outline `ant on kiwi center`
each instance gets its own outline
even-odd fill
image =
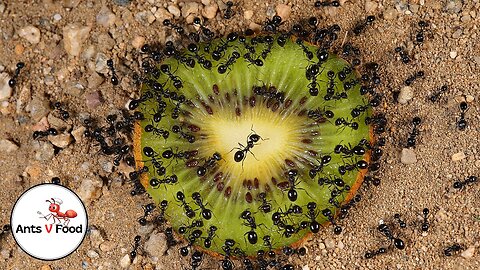
[[[258,160],[255,156],[255,154],[250,150],[256,145],[258,145],[258,141],[260,140],[264,141],[269,139],[264,139],[253,130],[253,126],[252,124],[251,131],[252,131],[247,137],[247,143],[245,147],[242,143],[238,143],[240,147],[233,148],[230,152],[234,150],[234,149],[238,149],[234,154],[234,158],[235,162],[242,162],[242,169],[243,167],[243,163],[246,158],[247,151],[248,152],[250,152],[253,156],[254,158]]]

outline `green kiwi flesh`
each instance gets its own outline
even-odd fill
[[[148,192],[156,202],[168,201],[165,215],[176,232],[181,231],[188,244],[222,254],[234,249],[225,248],[225,240],[231,239],[243,254],[226,254],[253,256],[260,250],[276,249],[294,244],[311,232],[310,225],[315,221],[325,225],[339,211],[339,207],[358,184],[366,170],[355,166],[360,160],[368,160],[368,148],[364,146],[365,154],[334,153],[335,146],[341,145],[348,149],[371,140],[369,125],[365,124],[365,118],[372,116],[367,97],[361,95],[358,75],[348,62],[331,53],[325,61],[319,61],[317,55],[319,48],[307,43],[298,44],[293,38],[280,45],[276,35],[273,42],[265,42],[265,35],[240,41],[220,39],[207,43],[198,43],[198,52],[181,51],[156,66],[157,74],[150,77],[158,84],[143,83],[142,95],[147,96],[137,109],[146,116],[140,123],[136,153],[142,164],[148,167],[144,183]],[[314,81],[306,74],[313,64],[319,69]],[[219,48],[224,49],[218,62],[212,59],[211,53]],[[247,147],[253,133],[260,137],[251,147]],[[364,108],[359,116],[353,117],[351,113],[354,108]],[[202,209],[210,209],[211,216],[208,220],[202,216]],[[233,158],[238,151],[243,152],[243,159],[238,162]],[[308,90],[313,87],[318,88],[319,94],[313,97]],[[187,58],[196,60],[193,68],[184,63]],[[338,167],[352,165],[342,176]],[[292,188],[298,195],[294,201],[288,197]],[[161,154],[169,150],[177,156],[167,158]],[[191,197],[197,191],[203,203],[197,202]],[[203,66],[205,59],[213,64],[209,70]],[[192,219],[187,216],[188,207],[196,214]],[[219,65],[228,65],[223,74],[219,72]],[[315,202],[315,209],[307,209],[308,202]],[[173,83],[179,79],[182,85],[177,90]],[[214,234],[209,236],[211,225],[217,228]],[[200,177],[197,171],[204,167],[205,174]],[[254,59],[261,59],[264,65],[256,65]],[[163,167],[167,170],[163,176],[157,167]],[[215,153],[221,154],[220,161],[213,158]],[[316,175],[311,175],[312,168],[317,168]],[[157,179],[156,186],[151,186],[152,179]],[[274,223],[273,214],[281,217]],[[180,102],[178,96],[185,96],[185,101]],[[330,157],[330,161],[322,163],[322,159]],[[330,86],[333,95],[326,94]],[[171,182],[171,175],[176,175],[176,180]],[[234,51],[241,55],[235,60]],[[270,242],[264,241],[266,235],[270,237]],[[254,231],[257,239],[250,239]],[[309,60],[307,51],[314,55]],[[179,191],[185,196],[179,200]],[[203,226],[196,227],[199,219]],[[338,76],[343,70],[345,78]],[[162,118],[157,123],[154,116]],[[207,239],[212,244],[204,246]],[[260,55],[266,51],[266,59]],[[345,81],[351,85],[345,89]],[[253,46],[255,53],[248,52]],[[358,123],[354,129],[352,123]]]

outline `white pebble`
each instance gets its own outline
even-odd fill
[[[94,258],[98,258],[99,256],[99,255],[96,251],[92,250],[88,250],[86,254],[87,254],[88,257],[94,259]]]
[[[463,151],[461,152],[456,153],[451,156],[452,161],[459,161],[466,158],[466,156],[464,152]]]
[[[308,265],[304,265],[302,268],[302,270],[310,270],[310,267]]]
[[[410,100],[413,98],[413,88],[409,86],[405,86],[401,88],[398,98],[398,102],[401,104],[405,104]]]
[[[77,193],[82,200],[87,203],[89,203],[94,200],[99,198],[101,196],[102,192],[103,181],[97,178],[93,179],[88,178],[83,180],[79,188]]]
[[[41,35],[39,29],[31,25],[28,25],[18,30],[17,34],[21,37],[25,39],[32,44],[36,44],[40,42]]]
[[[154,233],[156,234],[151,234],[149,238],[145,243],[145,251],[152,257],[158,257],[165,253],[167,249],[167,244],[165,236],[163,233]]]
[[[411,149],[407,148],[403,148],[402,150],[401,157],[401,163],[403,164],[407,164],[407,165],[416,163],[417,161],[416,155],[414,151]]]
[[[10,77],[8,73],[1,73],[0,76],[0,101],[6,100],[10,98],[12,95],[12,89],[9,85],[8,83],[10,79]]]
[[[328,238],[324,240],[325,244],[325,245],[327,249],[333,249],[335,246],[335,241],[332,239]]]
[[[113,25],[116,19],[115,13],[114,15],[107,6],[103,6],[100,10],[98,14],[96,16],[96,22],[101,25],[105,27],[109,27]]]
[[[55,21],[59,21],[63,18],[62,17],[60,14],[56,13],[57,14],[54,14],[53,18]]]
[[[455,59],[457,56],[457,52],[456,51],[452,51],[449,53],[450,57],[450,58]]]

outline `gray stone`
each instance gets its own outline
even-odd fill
[[[162,233],[154,233],[152,234],[151,234],[147,241],[145,243],[145,251],[152,257],[158,257],[163,256],[163,255],[167,250],[166,236]]]
[[[44,141],[33,141],[33,147],[35,151],[35,155],[34,156],[36,160],[41,161],[46,161],[51,160],[54,156],[54,152],[55,150],[53,146],[50,142]]]
[[[109,8],[103,5],[99,12],[96,16],[96,22],[104,27],[108,27],[107,28],[113,25],[116,19],[115,13],[114,15]]]
[[[131,0],[114,0],[113,2],[118,5],[121,6],[128,6],[130,4]]]
[[[102,99],[100,94],[97,90],[86,95],[86,104],[88,107],[93,109],[97,107],[102,104]]]
[[[97,178],[93,179],[87,178],[83,180],[81,184],[77,192],[77,193],[82,200],[87,204],[100,197],[102,194],[103,181]]]

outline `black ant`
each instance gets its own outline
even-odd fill
[[[216,230],[217,232],[217,227],[212,225],[213,226],[210,226],[208,230],[208,234],[204,241],[204,245],[206,248],[210,248],[212,243],[213,238],[215,235]]]
[[[198,266],[199,268],[203,259],[203,253],[201,251],[195,250],[197,251],[194,251],[191,257],[191,260],[190,265],[192,268],[192,270],[198,269]]]
[[[243,166],[243,162],[246,158],[246,153],[249,152],[255,157],[255,156],[250,150],[261,139],[263,140],[261,136],[257,134],[252,130],[251,134],[247,136],[247,146],[244,146],[240,143],[238,143],[240,147],[238,148],[233,148],[239,150],[235,152],[234,157],[235,162],[242,162]]]
[[[175,239],[172,227],[169,227],[165,229],[164,233],[166,237],[167,246],[167,250],[165,252],[165,256],[168,250],[168,249],[178,244],[178,241]]]
[[[188,218],[193,218],[195,217],[195,213],[190,206],[186,203],[185,198],[184,192],[178,191],[176,195],[176,199],[181,202],[184,209],[185,213]]]
[[[51,182],[53,184],[60,185],[61,183],[61,181],[59,177],[52,177]]]
[[[414,74],[405,80],[405,85],[410,86],[415,80],[419,78],[423,78],[425,74],[424,75],[424,71],[418,71],[418,72]]]
[[[204,224],[202,220],[194,220],[190,225],[186,226],[180,226],[178,231],[179,231],[180,234],[184,234],[191,229],[196,228],[200,228],[204,226]]]
[[[338,235],[342,232],[342,228],[335,223],[334,217],[331,210],[328,208],[324,208],[326,209],[322,210],[322,215],[328,219],[330,223],[334,226],[334,234]]]
[[[412,121],[413,127],[413,129],[409,136],[407,140],[407,147],[414,147],[416,143],[416,138],[419,134],[418,126],[421,124],[421,118],[419,117],[414,117]]]
[[[314,202],[309,202],[307,205],[307,207],[308,211],[306,216],[310,219],[309,225],[310,231],[314,233],[318,233],[320,229],[321,225],[320,224],[316,219],[318,216],[320,211],[316,210],[317,206],[318,205]]]
[[[245,220],[243,223],[244,226],[250,227],[251,230],[245,233],[244,235],[247,235],[247,238],[250,244],[256,244],[258,240],[258,237],[256,232],[255,231],[256,227],[257,229],[257,224],[255,223],[255,219],[252,214],[249,210],[246,210],[242,212],[241,217],[244,221]]]
[[[70,115],[69,112],[68,112],[62,108],[62,104],[59,102],[55,102],[54,104],[54,108],[59,111],[60,115],[63,120],[65,120],[69,119]]]
[[[317,1],[314,3],[314,7],[318,8],[323,7],[330,7],[328,6],[335,7],[340,7],[340,2],[338,1],[330,1],[326,0],[328,1]]]
[[[185,30],[180,26],[171,22],[169,19],[165,19],[163,22],[164,27],[165,26],[170,27],[179,34],[182,35],[185,33]]]
[[[423,221],[421,227],[421,229],[423,232],[427,232],[429,228],[429,224],[430,226],[428,219],[429,210],[428,208],[424,208],[422,212],[423,214]]]
[[[320,72],[320,70],[318,64],[313,64],[309,66],[308,66],[306,70],[306,78],[311,81],[308,85],[310,95],[313,96],[317,96],[319,92],[318,87],[317,89],[318,84],[317,81],[317,77]]]
[[[16,85],[17,79],[20,73],[21,69],[25,67],[25,63],[23,62],[18,62],[16,65],[16,69],[13,78],[12,78],[8,81],[8,85],[13,88]]]
[[[234,51],[225,63],[219,65],[217,70],[220,74],[224,74],[227,70],[228,68],[229,70],[231,65],[232,66],[239,57],[240,59],[240,53],[239,53],[236,51]]]
[[[448,90],[448,86],[447,85],[443,85],[439,90],[435,92],[431,95],[429,96],[429,100],[432,102],[437,102],[435,101],[440,100],[442,95]]]
[[[198,63],[202,65],[204,69],[210,70],[212,67],[212,62],[204,57],[203,55],[199,54],[198,49],[198,45],[194,44],[196,43],[192,43],[187,46],[187,48],[188,50],[193,53],[195,58],[197,59]]]
[[[54,136],[58,135],[58,131],[54,128],[49,128],[48,130],[44,131],[34,131],[32,136],[34,140],[35,140],[51,135],[49,136]]]
[[[396,213],[395,215],[394,213],[394,218],[399,224],[400,228],[406,228],[407,224],[401,219],[400,214]]]
[[[449,257],[453,255],[453,253],[458,252],[464,249],[460,244],[456,243],[444,249],[444,255]]]
[[[415,36],[415,45],[419,45],[423,43],[425,39],[425,29],[429,27],[429,23],[423,20],[418,22],[418,27],[420,28],[417,32]]]
[[[463,181],[458,181],[454,182],[453,187],[456,189],[462,189],[466,186],[470,184],[472,184],[478,181],[478,178],[475,176],[469,176]]]
[[[228,1],[225,3],[227,7],[226,8],[223,15],[223,18],[227,20],[232,18],[235,14],[235,11],[233,9],[234,3],[232,1]]]
[[[4,224],[1,231],[0,232],[0,240],[2,236],[3,238],[3,235],[10,231],[11,229],[11,225],[9,224]]]
[[[254,59],[251,55],[250,53],[245,53],[243,56],[247,62],[250,62],[248,63],[253,64],[257,66],[263,66],[263,62],[260,58]]]
[[[116,74],[114,67],[114,64],[112,59],[108,59],[110,60],[107,60],[107,65],[110,69],[112,74],[111,81],[112,85],[117,86],[119,82],[117,77]]]
[[[460,117],[457,121],[457,126],[458,130],[462,130],[461,131],[465,130],[468,125],[467,121],[465,120],[465,116],[466,112],[468,109],[468,104],[465,102],[461,102],[459,106],[460,110],[461,110]]]
[[[169,150],[165,150],[162,154],[162,157],[166,159],[175,159],[178,163],[178,159],[185,159],[185,160],[196,155],[196,151],[180,151],[174,152],[170,149],[167,149]]]
[[[318,159],[319,164],[314,166],[313,168],[309,170],[309,175],[311,179],[314,179],[316,177],[317,173],[321,172],[323,169],[324,165],[328,164],[331,160],[331,156],[329,155],[323,155],[319,161]]]
[[[165,139],[167,139],[169,136],[169,132],[168,130],[160,129],[156,127],[151,124],[149,124],[145,126],[144,130],[148,133],[152,132],[155,136],[162,137]]]
[[[178,181],[178,177],[174,174],[170,175],[172,176],[168,176],[162,179],[152,178],[149,182],[150,186],[155,189],[158,189],[161,184],[168,185],[173,185],[177,183]],[[164,175],[165,174],[164,167],[159,168],[161,169],[157,169],[157,173],[160,174]]]
[[[159,209],[160,213],[154,218],[154,222],[158,225],[164,224],[166,220],[165,217],[165,213],[168,206],[168,202],[167,200],[163,200],[160,202],[160,206]]]
[[[141,226],[145,226],[147,223],[147,222],[146,218],[152,213],[155,208],[155,205],[153,203],[149,203],[149,204],[143,206],[144,211],[144,215],[138,219],[138,221]]]
[[[318,108],[314,110],[309,110],[307,114],[307,117],[317,122],[322,123],[326,121],[326,119],[329,119],[334,117],[334,113],[332,111]]]
[[[252,46],[249,44],[248,44],[245,36],[239,36],[238,41],[239,39],[239,41],[243,46],[250,54],[254,55],[256,51],[254,46]]]
[[[130,101],[128,106],[129,110],[134,110],[142,103],[153,97],[153,94],[149,91],[142,94],[142,96],[138,99],[133,99]]]
[[[194,24],[199,26],[200,28],[200,32],[205,36],[207,40],[211,40],[216,35],[211,30],[203,25],[200,18],[199,17],[195,17],[193,20],[193,22]],[[192,35],[193,38],[194,36],[194,41],[197,42],[199,41],[199,37],[198,34],[194,33],[196,35]],[[209,52],[209,44],[207,44],[207,45],[204,49],[205,52]]]
[[[212,57],[215,61],[219,61],[223,55],[224,52],[230,47],[229,43],[236,41],[239,35],[236,32],[232,32],[228,34],[226,38],[226,41],[221,40],[219,45],[216,47],[212,53]]]
[[[177,89],[179,89],[183,87],[183,84],[181,79],[179,78],[181,77],[176,76],[172,73],[169,65],[165,64],[164,64],[160,66],[160,70],[169,77],[172,82],[173,82],[173,86]]]
[[[231,254],[232,256],[232,248],[235,244],[235,241],[232,239],[226,239],[224,245],[223,244],[222,249],[225,253],[224,258],[225,259],[221,260],[221,265],[223,270],[230,270],[234,269],[234,264],[230,259]]]
[[[279,27],[283,24],[282,19],[280,16],[276,15],[271,19],[267,19],[263,28],[266,32],[269,32],[276,33]],[[285,45],[286,39],[285,42],[277,40],[277,41],[281,47],[283,47],[281,44]]]
[[[343,125],[345,127],[349,127],[353,130],[357,130],[359,128],[359,124],[358,123],[353,121],[353,120],[349,122],[350,121],[348,121],[342,117],[336,119],[335,124],[337,126]]]
[[[114,147],[116,148],[114,151],[116,155],[113,161],[113,165],[116,166],[120,166],[120,163],[121,161],[126,159],[126,155],[128,155],[130,151],[130,147],[129,145],[126,145],[122,146]]]
[[[367,251],[364,256],[366,259],[370,259],[378,255],[386,253],[386,248],[382,247],[381,246],[378,250],[372,251]]]
[[[220,161],[222,159],[221,155],[217,152],[215,152],[212,157],[211,157],[201,166],[197,169],[197,175],[200,176],[204,176],[206,173],[208,168],[210,168],[214,166],[216,162]]]
[[[359,105],[352,109],[351,114],[352,118],[356,118],[360,116],[361,114],[366,112],[372,106],[369,104],[367,105]]]
[[[385,223],[381,223],[377,228],[379,232],[380,232],[391,241],[393,241],[394,246],[398,249],[402,250],[405,248],[405,244],[403,240],[399,238],[394,237],[390,229]]]
[[[141,237],[142,236],[138,235],[136,237],[135,235],[134,241],[134,245],[132,251],[130,253],[130,257],[132,263],[133,261],[137,255],[137,250],[140,244]]]
[[[190,143],[194,143],[195,141],[195,136],[188,134],[182,131],[181,127],[177,125],[173,125],[175,126],[172,126],[172,132],[176,134],[179,134],[181,138],[185,139]]]
[[[366,27],[374,22],[375,18],[375,16],[371,15],[370,16],[366,16],[368,17],[363,21],[357,22],[357,23],[353,29],[353,33],[358,36],[359,35],[364,31]]]
[[[404,64],[408,64],[411,60],[408,54],[405,50],[405,48],[399,46],[395,48],[395,52],[399,54],[401,59]]]
[[[267,194],[264,192],[262,192],[258,194],[258,198],[260,199],[262,203],[259,207],[259,209],[266,213],[270,212],[272,207],[271,203],[266,199]]]
[[[303,52],[307,58],[309,60],[313,59],[314,54],[313,53],[308,47],[304,45],[304,41],[302,39],[298,38],[296,41],[296,44],[301,47],[301,48]]]
[[[267,45],[265,49],[260,53],[261,57],[265,60],[270,52],[271,52],[271,49],[274,43],[274,38],[271,36],[265,36],[264,40]]]
[[[192,199],[194,200],[195,204],[199,206],[201,209],[201,213],[203,218],[207,220],[211,219],[212,215],[212,214],[211,210],[206,208],[205,205],[207,205],[203,203],[201,196],[199,192],[194,192],[192,195]]]

